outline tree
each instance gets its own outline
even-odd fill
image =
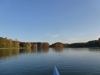
[[[15,48],[19,48],[20,46],[19,45],[20,43],[17,39],[13,41],[13,47]]]
[[[100,37],[98,40],[99,48],[100,46]]]
[[[0,48],[5,48],[7,44],[6,40],[8,39],[6,38],[0,37]]]
[[[32,45],[30,44],[32,43],[26,42],[24,45],[24,46],[26,49],[30,49]]]
[[[63,44],[64,47],[69,47],[69,44]]]
[[[57,42],[53,44],[52,47],[59,48],[63,48],[64,47],[63,43],[59,42]]]
[[[43,43],[42,44],[42,48],[49,48],[49,43],[45,42]]]
[[[38,47],[39,46],[35,43],[32,43],[31,49],[32,48],[33,49]]]
[[[13,43],[12,39],[8,39],[7,42],[7,48],[12,48],[13,47]]]

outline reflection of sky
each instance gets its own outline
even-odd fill
[[[61,0],[43,0],[45,1],[39,0],[40,1],[34,0],[27,1],[21,0],[22,1],[16,0],[12,0],[14,1],[8,0],[0,0],[0,33],[2,37],[6,37],[14,39],[18,39],[20,41],[31,41],[36,42],[40,41],[42,42],[46,41],[50,43],[50,44],[56,42],[56,41],[60,41],[66,43],[66,42],[69,43],[82,41],[83,42],[85,41],[98,39],[100,36],[99,31],[100,33],[100,0]]]
[[[41,75],[41,73],[46,74],[44,75],[48,74],[49,75],[53,74],[53,69],[55,65],[56,65],[58,69],[61,74],[75,73],[81,75],[83,75],[79,73],[83,73],[84,74],[89,73],[95,75],[94,73],[98,72],[100,75],[100,59],[99,61],[100,57],[100,52],[95,51],[95,48],[94,50],[89,48],[64,48],[62,52],[53,51],[55,50],[51,48],[50,48],[48,52],[42,52],[44,51],[37,52],[39,51],[35,52],[28,53],[26,52],[27,53],[22,53],[20,54],[16,57],[7,58],[3,60],[0,60],[0,75],[7,75],[7,74],[11,75],[16,74],[21,75],[25,74],[36,75]],[[97,48],[96,50],[100,51],[100,49]],[[50,71],[50,74],[49,73]]]

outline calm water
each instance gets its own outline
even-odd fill
[[[100,75],[100,48],[69,48],[59,49],[55,49],[49,48],[51,49],[44,49],[40,50],[42,49],[36,50],[38,49],[30,50],[0,50],[0,75],[53,75],[53,70],[55,65],[56,65],[60,74],[61,75]]]

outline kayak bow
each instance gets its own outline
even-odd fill
[[[60,75],[55,65],[54,71],[54,75]]]

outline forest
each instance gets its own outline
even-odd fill
[[[78,43],[66,44],[64,44],[64,47],[73,47],[77,48],[88,47],[100,47],[100,38],[97,40],[92,40],[87,42],[83,42],[82,44],[82,42]]]
[[[57,42],[51,45],[50,46],[48,42],[21,42],[16,39],[14,40],[6,38],[0,37],[0,48],[4,49],[2,48],[8,48],[19,49],[19,48],[23,49],[27,49],[40,48],[47,48],[51,47],[55,48],[59,48],[68,47],[66,48],[71,47],[71,48],[74,47],[79,48],[82,47],[80,48],[87,47],[100,47],[100,37],[98,40],[94,40],[86,42],[74,43],[69,44],[67,43]]]

